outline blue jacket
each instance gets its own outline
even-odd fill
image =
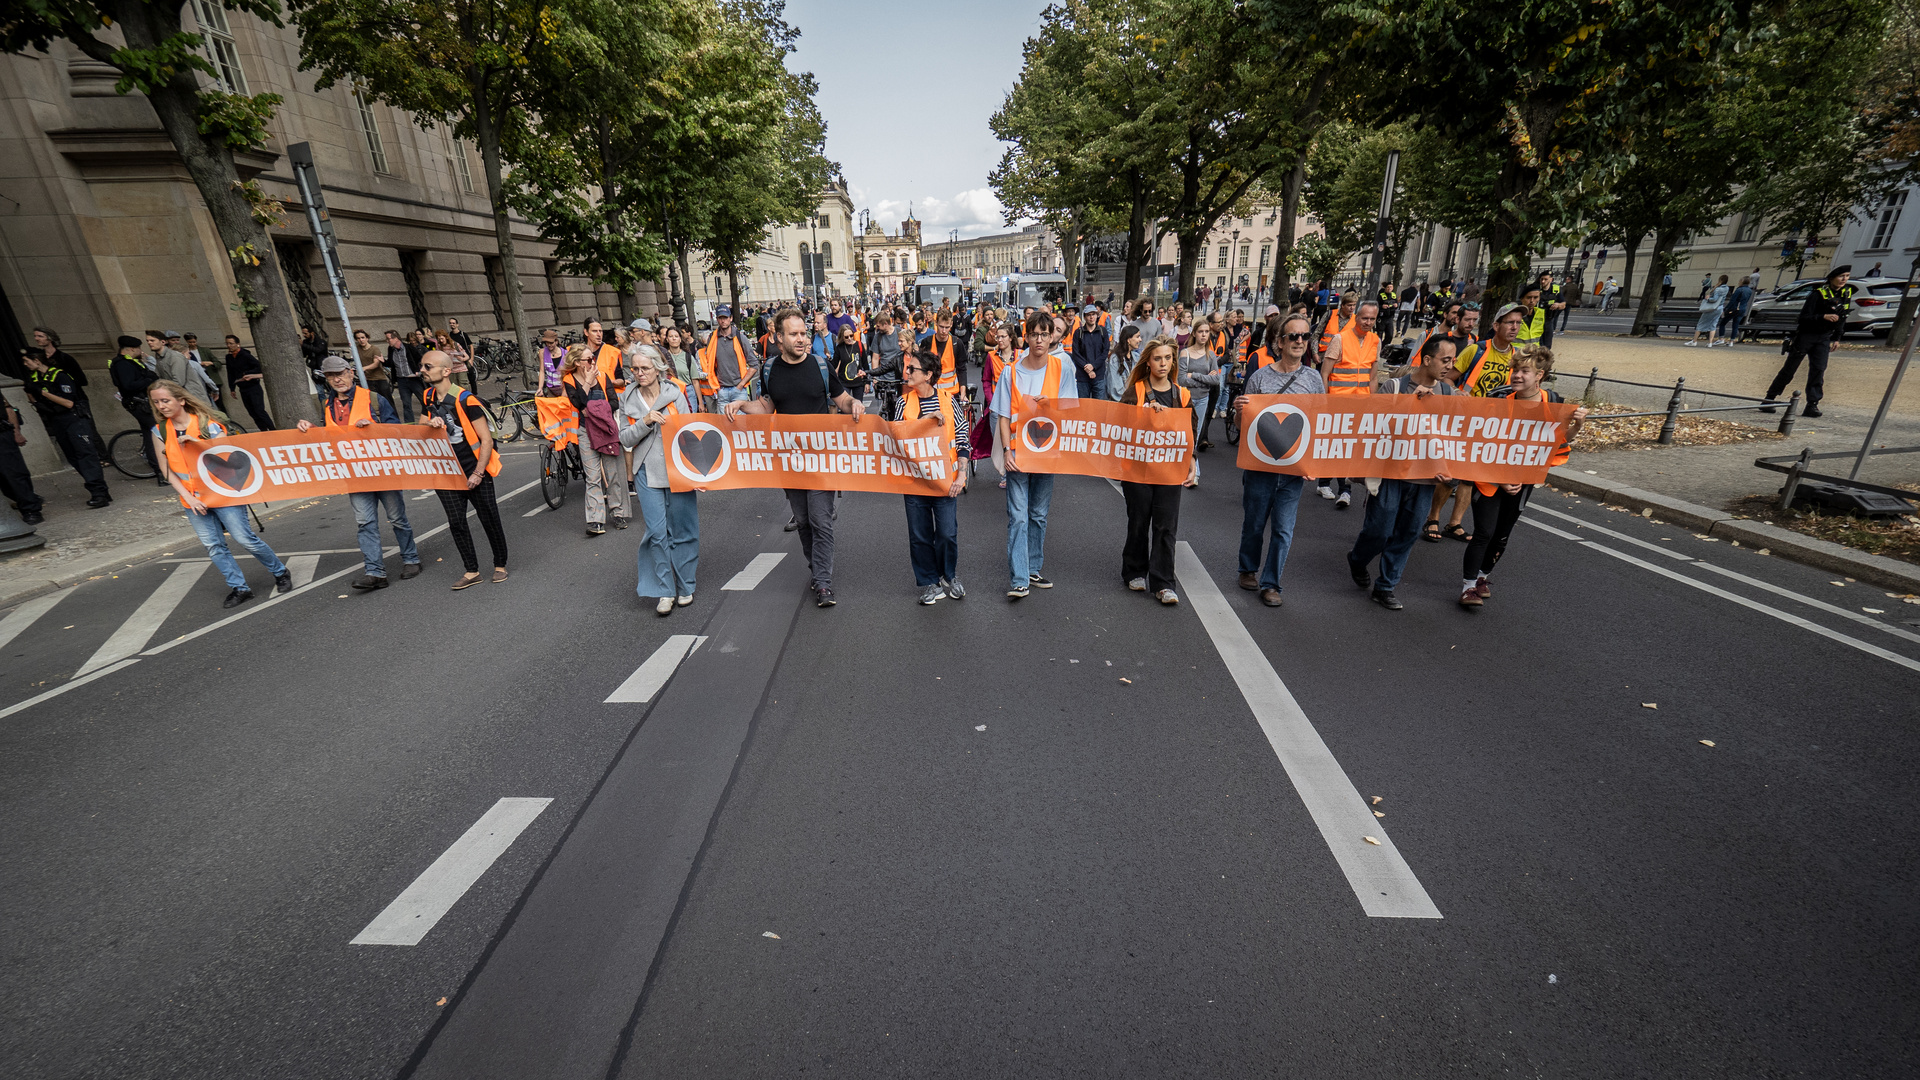
[[[1083,373],[1086,366],[1091,365],[1094,370],[1094,377],[1098,378],[1105,375],[1110,352],[1110,344],[1105,334],[1084,328],[1075,334],[1071,356],[1076,374]]]

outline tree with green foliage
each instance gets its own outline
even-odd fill
[[[1307,157],[1307,189],[1303,197],[1305,207],[1323,227],[1325,243],[1340,252],[1341,263],[1354,254],[1370,251],[1375,238],[1388,154],[1401,151],[1400,177],[1412,171],[1409,149],[1413,134],[1404,123],[1368,129],[1347,123],[1334,123],[1319,132]],[[1406,247],[1424,216],[1406,199],[1396,198],[1387,231],[1387,248],[1383,258],[1383,282],[1395,279],[1385,268],[1399,266]]]
[[[183,30],[179,0],[24,0],[0,15],[0,44],[8,53],[47,48],[54,39],[65,39],[93,60],[113,65],[123,73],[114,88],[120,94],[139,93],[147,98],[202,198],[231,263],[238,298],[233,307],[245,314],[266,378],[273,413],[285,422],[315,415],[296,325],[267,228],[283,221],[284,210],[252,181],[241,181],[234,153],[266,144],[266,126],[282,99],[276,94],[237,95],[201,83],[200,76],[217,74],[203,54],[204,37]],[[221,5],[280,26],[280,8],[273,0],[221,0]]]
[[[345,81],[357,92],[410,113],[418,124],[449,122],[457,135],[473,140],[481,154],[514,334],[523,356],[533,356],[509,214],[502,145],[506,133],[565,98],[552,79],[557,66],[546,61],[552,54],[599,54],[605,45],[576,18],[578,7],[593,0],[292,0],[293,18],[302,35],[302,70],[318,70],[317,89]],[[581,64],[591,71],[598,61]]]

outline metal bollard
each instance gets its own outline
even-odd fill
[[[1796,390],[1792,394],[1789,401],[1786,405],[1784,413],[1778,427],[1778,432],[1783,435],[1788,435],[1792,433],[1801,396],[1801,392]]]
[[[1677,379],[1673,394],[1668,405],[1666,417],[1658,438],[1658,444],[1669,445],[1673,442],[1677,427],[1677,416],[1681,406],[1681,398],[1685,381],[1683,377]]]
[[[1811,459],[1811,446],[1802,449],[1798,459],[1790,469],[1782,492],[1779,508],[1784,511],[1790,509],[1802,474],[1807,469]]]
[[[1596,387],[1598,376],[1598,367],[1594,366],[1591,370],[1588,383],[1582,401],[1591,405],[1595,400]]]

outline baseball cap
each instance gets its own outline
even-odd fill
[[[1092,304],[1086,304],[1082,309],[1082,314],[1098,314],[1098,309]]]
[[[1516,303],[1508,303],[1501,306],[1496,312],[1494,319],[1496,323],[1510,313],[1519,312],[1523,310],[1521,305]]]
[[[328,375],[343,372],[350,370],[350,365],[348,361],[338,356],[329,356],[323,359],[320,368],[321,374]]]
[[[635,318],[629,325],[629,329],[635,329],[652,332],[653,327],[650,321],[644,318]]]
[[[732,311],[730,305],[722,304],[715,309],[715,316],[732,318]]]
[[[181,338],[183,337],[182,332],[177,330],[167,330],[163,332],[168,339]]]

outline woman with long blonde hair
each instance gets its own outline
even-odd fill
[[[254,597],[226,542],[227,534],[254,556],[274,578],[277,593],[292,591],[291,573],[272,549],[252,530],[246,505],[208,506],[206,482],[190,466],[191,453],[205,443],[228,436],[229,430],[213,407],[174,381],[161,379],[148,386],[148,399],[157,421],[151,432],[156,458],[164,464],[167,479],[177,493],[188,520],[231,590],[222,605],[230,609]]]
[[[1122,557],[1122,577],[1132,591],[1149,591],[1164,605],[1176,605],[1174,558],[1182,485],[1121,482],[1127,511],[1127,532]],[[1170,337],[1160,336],[1144,347],[1129,377],[1127,387],[1120,399],[1122,404],[1138,406],[1160,412],[1170,409],[1187,410],[1191,422],[1192,394],[1176,382],[1177,345]],[[1185,486],[1197,486],[1198,463],[1189,442],[1190,471]]]

